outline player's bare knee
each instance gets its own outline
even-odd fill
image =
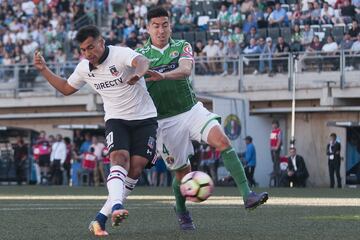
[[[218,150],[223,151],[229,148],[230,146],[231,148],[231,144],[230,141],[227,136],[224,135],[220,137],[217,142],[217,146]]]
[[[126,152],[120,151],[115,151],[110,154],[110,159],[111,163],[113,166],[117,165],[122,166],[128,164],[130,159],[128,154]]]

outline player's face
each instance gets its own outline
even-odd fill
[[[171,33],[171,28],[170,24],[169,19],[168,17],[159,17],[155,18],[152,18],[149,23],[147,29],[150,35],[151,40],[153,45],[157,47],[162,48],[169,42],[169,40]]]
[[[96,65],[97,65],[100,58],[104,52],[105,48],[104,44],[104,40],[100,37],[98,38],[88,37],[85,41],[80,44],[80,48],[81,52],[83,55],[91,64]]]

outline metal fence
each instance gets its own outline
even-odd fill
[[[276,55],[241,55],[237,57],[228,57],[214,58],[200,57],[195,59],[195,65],[192,78],[195,86],[200,86],[196,82],[205,81],[211,81],[225,85],[231,80],[238,82],[237,91],[247,91],[257,86],[263,87],[263,89],[285,88],[292,89],[292,77],[297,76],[299,88],[314,88],[329,82],[337,84],[342,88],[360,84],[359,78],[360,66],[360,54],[343,51],[328,54],[304,52],[295,55],[286,53],[280,56]],[[13,65],[11,66],[0,66],[0,97],[16,97],[20,94],[26,92],[31,92],[31,94],[45,94],[59,96],[61,95],[51,87],[32,65]],[[48,64],[48,67],[55,73],[67,79],[74,70],[78,62],[54,63]],[[81,90],[83,92],[93,92],[89,87]]]

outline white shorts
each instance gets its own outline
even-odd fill
[[[171,170],[177,170],[185,167],[190,164],[189,157],[193,155],[194,151],[192,143],[192,140],[207,142],[207,139],[210,129],[216,125],[220,125],[219,121],[220,117],[204,108],[202,103],[200,102],[193,106],[190,110],[184,113],[171,117],[159,120],[158,119],[157,142],[157,150],[165,162],[168,169]]]

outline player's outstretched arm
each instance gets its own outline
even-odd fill
[[[147,58],[141,55],[139,55],[133,59],[132,63],[132,67],[136,68],[135,69],[135,71],[134,76],[130,76],[130,79],[126,80],[126,82],[130,85],[134,85],[140,78],[144,76],[147,71],[148,71],[150,62],[149,61]]]
[[[65,95],[70,95],[76,92],[77,90],[67,83],[67,81],[53,73],[47,66],[45,61],[43,57],[39,51],[35,51],[34,56],[33,62],[35,67],[50,84],[56,89],[60,92]]]
[[[146,81],[151,81],[170,80],[181,80],[185,78],[190,76],[192,71],[193,61],[189,59],[181,59],[179,62],[179,67],[171,71],[163,73],[155,72],[157,71],[149,70],[146,74],[150,76],[147,79],[146,77]]]

